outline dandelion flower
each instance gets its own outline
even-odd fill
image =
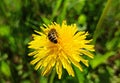
[[[75,24],[69,25],[68,26],[64,20],[62,24],[62,25],[55,23],[55,22],[48,26],[44,25],[47,28],[41,27],[41,28],[43,32],[35,31],[38,34],[33,34],[33,39],[29,44],[29,48],[34,49],[34,51],[30,53],[29,52],[29,56],[33,56],[34,59],[30,62],[31,64],[35,65],[35,69],[38,70],[39,68],[42,69],[42,74],[43,76],[46,75],[51,72],[52,69],[55,68],[58,75],[58,78],[61,79],[62,73],[62,69],[65,68],[69,75],[74,76],[74,71],[71,65],[73,64],[74,65],[81,71],[83,71],[81,64],[80,66],[80,62],[81,62],[87,66],[88,66],[88,60],[86,60],[81,56],[85,55],[91,58],[93,58],[93,54],[89,51],[94,51],[94,46],[92,45],[90,45],[91,40],[86,40],[86,36],[89,34],[82,31],[78,31],[78,29],[76,25]]]

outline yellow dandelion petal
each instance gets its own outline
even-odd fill
[[[41,59],[38,57],[36,58],[30,62],[30,63],[34,65],[35,64]]]
[[[35,32],[39,34],[39,35],[46,36],[44,33],[40,32],[35,30]]]
[[[39,49],[39,48],[44,46],[44,44],[45,46],[47,41],[46,38],[43,36],[36,35],[35,37],[34,35],[34,41],[32,41],[30,42],[28,47],[34,49]]]
[[[59,59],[56,63],[56,71],[58,75],[58,78],[61,79],[62,71],[62,64]]]
[[[52,68],[55,64],[55,60],[51,58],[49,61],[49,64],[48,62],[44,69],[42,73],[42,75],[46,75],[50,73],[52,69]]]
[[[38,70],[40,68],[41,70],[41,66],[43,62],[43,60],[42,60],[38,62],[35,67],[35,70]]]
[[[80,62],[81,58],[80,55],[77,54],[74,54],[70,56],[74,56],[72,57],[75,61]]]
[[[93,54],[89,51],[94,51],[94,45],[92,45],[89,43],[93,40],[86,40],[86,36],[89,35],[88,32],[80,31],[78,31],[76,24],[68,25],[67,26],[66,21],[63,21],[62,25],[55,23],[56,22],[49,24],[47,27],[44,23],[44,27],[41,27],[42,31],[43,32],[35,31],[38,34],[33,34],[33,39],[29,44],[28,48],[30,48],[34,50],[34,51],[28,54],[29,56],[33,56],[34,59],[30,62],[32,65],[36,65],[35,68],[36,70],[40,68],[41,70],[42,68],[42,75],[48,75],[54,67],[58,75],[58,78],[61,79],[62,73],[62,68],[66,69],[69,75],[74,76],[74,71],[71,64],[75,65],[80,71],[83,71],[81,64],[80,66],[80,62],[81,62],[87,66],[89,66],[88,64],[88,60],[86,60],[81,56],[84,54],[91,58],[93,58]],[[47,28],[44,28],[45,27]]]
[[[90,66],[88,64],[88,60],[83,59],[80,55],[80,61],[87,66]]]
[[[74,76],[74,72],[70,64],[71,64],[67,58],[65,58],[63,57],[67,55],[64,54],[62,55],[59,56],[59,57],[62,64],[65,69],[67,70],[68,74]]]
[[[37,54],[37,51],[35,51],[30,53],[27,55],[32,56]]]
[[[79,32],[75,34],[73,38],[74,40],[79,39],[79,37],[85,33],[84,31],[80,32]],[[81,38],[80,37],[80,39],[81,39]]]
[[[93,45],[84,45],[85,49],[92,51],[96,51],[95,50]]]
[[[72,57],[69,57],[69,58],[74,65],[79,68],[79,70],[83,71],[82,66],[78,63],[80,62],[75,61]]]
[[[39,48],[38,53],[35,54],[37,55],[32,56],[35,58],[40,57],[38,58],[42,58],[46,56],[47,56],[47,55],[49,52],[49,50],[44,51],[46,50],[44,49],[45,50],[41,49],[40,49]]]
[[[42,67],[46,67],[50,62],[55,61],[54,55],[50,55],[46,57],[45,57],[44,61],[42,65],[44,66]],[[55,64],[53,63],[54,64],[49,64],[51,65]]]
[[[81,50],[81,54],[82,53],[86,55],[91,58],[93,58],[93,54],[86,50]]]

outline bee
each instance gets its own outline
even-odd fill
[[[52,28],[48,33],[48,35],[47,35],[49,40],[55,44],[57,44],[58,40],[57,42],[57,36],[58,38],[57,34],[56,29]]]

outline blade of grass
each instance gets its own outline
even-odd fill
[[[57,19],[57,22],[62,23],[63,20],[65,20],[65,17],[67,13],[67,9],[69,1],[70,0],[64,0],[63,7],[61,7],[62,11],[61,9],[61,13]]]
[[[60,6],[62,2],[62,0],[58,0],[56,3],[55,7],[54,7],[52,15],[52,19],[53,19],[57,12],[60,7]]]
[[[94,45],[97,39],[100,34],[101,30],[100,31],[101,27],[101,26],[106,15],[111,5],[112,0],[108,0],[104,9],[100,18],[96,27],[96,29],[93,36],[93,41]]]

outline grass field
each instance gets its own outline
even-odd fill
[[[0,83],[120,83],[120,0],[65,0],[1,0],[0,5]],[[43,26],[43,24],[48,25],[52,23],[50,22],[55,22],[59,24],[61,24],[65,19],[68,25],[72,24],[76,24],[78,28],[80,31],[84,31],[89,33],[88,39],[93,39],[93,43],[92,41],[91,44],[95,45],[94,58],[92,59],[87,57],[83,57],[89,61],[89,67],[87,67],[83,64],[81,64],[83,68],[83,72],[79,71],[80,70],[72,65],[73,68],[75,72],[75,77],[69,76],[66,70],[63,68],[62,72],[62,76],[59,80],[56,72],[52,71],[48,76],[42,76],[41,73],[41,69],[35,70],[33,65],[30,64],[30,61],[34,58],[27,55],[32,51],[32,50],[28,48],[28,44],[32,39],[32,34],[36,32],[33,31],[36,30],[42,32],[40,26]]]

